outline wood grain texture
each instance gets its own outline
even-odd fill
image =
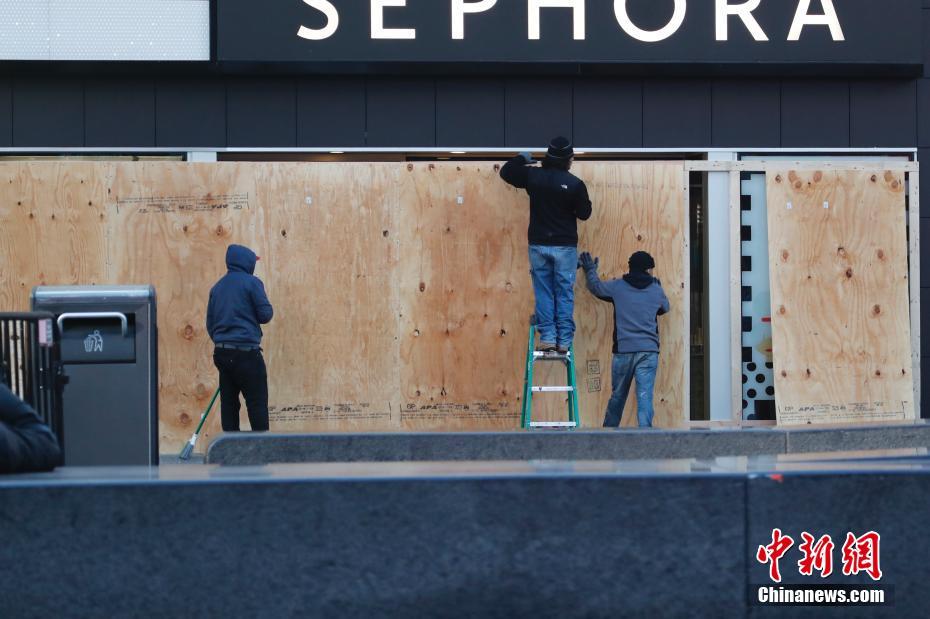
[[[239,163],[199,164],[163,163],[9,164],[0,169],[6,180],[0,209],[19,226],[0,233],[0,251],[15,267],[0,274],[0,296],[7,307],[27,307],[29,290],[38,283],[154,283],[159,302],[160,436],[162,453],[176,451],[191,434],[217,383],[204,317],[210,287],[224,274],[224,254],[228,243],[248,244],[262,257],[256,273],[263,279],[276,313],[263,342],[268,368],[273,431],[498,430],[518,428],[527,327],[534,306],[527,253],[528,197],[499,180],[496,163]],[[582,163],[574,171],[587,182],[596,208],[591,221],[580,224],[581,248],[600,256],[603,276],[621,277],[630,253],[645,248],[655,256],[673,311],[660,319],[663,350],[656,396],[657,425],[676,427],[685,420],[687,344],[686,298],[687,214],[682,201],[682,163]],[[576,289],[578,377],[583,426],[600,426],[610,392],[612,306],[591,297],[580,277]],[[36,249],[48,233],[14,207],[27,194],[38,218],[65,211],[69,227],[53,238],[75,257],[71,261],[52,260]],[[536,419],[565,419],[564,397],[548,394],[536,397]],[[203,446],[220,430],[216,410],[204,428]],[[541,380],[564,385],[564,371],[553,369]],[[97,209],[75,210],[86,199]],[[626,423],[636,416],[631,398]]]
[[[688,262],[688,216],[682,198],[682,167],[680,163],[585,163],[574,166],[573,171],[586,181],[595,208],[591,219],[580,227],[579,251],[588,251],[600,259],[602,279],[614,279],[626,273],[628,259],[634,251],[644,250],[653,255],[657,264],[655,274],[662,282],[671,306],[671,312],[659,318],[661,355],[655,391],[655,426],[669,428],[681,426],[688,417],[686,382],[690,340],[686,306],[689,296],[687,277],[690,270]],[[575,318],[578,329],[576,344],[582,423],[586,426],[600,426],[610,396],[613,322],[613,305],[593,298],[580,277],[576,287],[576,305]],[[623,426],[635,425],[635,392],[631,390],[623,420]],[[600,368],[600,392],[591,388],[598,375],[592,372]]]
[[[899,171],[799,171],[787,169],[769,172],[767,179],[773,343],[778,424],[788,425],[912,420],[914,415],[909,322],[907,249],[904,173]]]
[[[84,284],[103,283],[106,278],[106,236],[107,224],[105,207],[107,167],[92,163],[36,163],[0,164],[0,262],[3,266],[0,276],[0,307],[7,311],[29,311],[29,294],[35,285],[50,284]]]

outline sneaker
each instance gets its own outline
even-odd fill
[[[550,352],[556,350],[556,344],[548,342],[539,342],[536,347],[536,351],[541,352]]]

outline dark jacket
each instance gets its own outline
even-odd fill
[[[246,247],[231,244],[226,253],[227,274],[217,282],[211,290],[207,312],[206,329],[214,343],[260,346],[263,333],[259,325],[269,323],[273,316],[273,309],[268,299],[262,281],[253,275],[257,260],[256,254]]]
[[[62,455],[56,438],[49,428],[43,424],[34,411],[5,385],[0,382],[0,474],[46,471],[50,471],[62,463]]]
[[[578,243],[577,220],[588,220],[592,213],[592,206],[585,183],[569,172],[555,168],[530,167],[522,156],[518,156],[505,163],[500,172],[501,178],[514,187],[526,189],[530,199],[530,221],[528,233],[529,244],[534,245],[575,247]]]
[[[643,272],[631,273],[621,279],[606,281],[600,280],[596,267],[586,271],[587,286],[591,293],[603,300],[613,303],[615,316],[614,343],[613,353],[620,354],[642,352],[659,352],[659,337],[657,317],[670,311],[670,305],[659,280],[654,278]]]

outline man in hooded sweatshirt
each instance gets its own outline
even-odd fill
[[[269,430],[267,372],[260,345],[263,334],[260,325],[269,323],[273,316],[273,309],[266,294],[262,281],[253,275],[258,258],[254,252],[244,246],[229,245],[226,256],[227,273],[214,286],[210,292],[206,324],[207,330],[215,345],[214,363],[219,372],[222,428],[225,432],[239,432],[240,392],[244,396],[252,431],[265,431]]]
[[[568,353],[576,330],[573,318],[574,302],[574,288],[578,259],[577,246],[578,242],[577,221],[590,219],[592,212],[592,205],[585,183],[569,172],[574,156],[572,144],[567,138],[557,137],[550,142],[546,156],[539,167],[532,167],[535,162],[529,153],[522,153],[507,162],[500,171],[501,178],[512,186],[525,189],[530,199],[530,219],[528,231],[529,259],[535,298],[536,324],[540,339],[536,350]]]
[[[621,279],[602,281],[597,273],[599,260],[585,251],[579,259],[585,272],[588,289],[594,296],[614,304],[615,320],[612,372],[612,394],[608,404],[603,427],[619,427],[632,381],[635,377],[639,428],[651,428],[654,414],[653,395],[659,355],[658,317],[670,311],[670,305],[659,280],[653,277],[654,259],[650,254],[639,250],[629,258],[629,272]]]

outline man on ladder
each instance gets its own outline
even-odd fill
[[[503,180],[515,187],[525,189],[530,197],[529,256],[535,299],[535,315],[530,328],[524,390],[522,424],[523,428],[556,427],[572,428],[580,426],[579,419],[572,345],[575,329],[574,318],[574,288],[578,257],[577,220],[588,220],[593,212],[585,183],[569,172],[574,154],[571,142],[562,136],[551,141],[540,167],[531,167],[535,162],[529,153],[523,153],[505,163],[500,173]],[[568,420],[563,422],[533,422],[532,417],[533,392],[564,392],[568,394]],[[533,366],[538,361],[564,362],[567,372],[567,386],[533,386]],[[540,341],[534,345],[535,336],[538,331]]]
[[[535,311],[539,340],[536,349],[542,352],[556,350],[563,355],[569,352],[576,327],[573,319],[574,299],[574,288],[578,259],[578,245],[577,220],[588,220],[592,213],[592,205],[584,182],[569,172],[574,154],[571,142],[562,136],[552,140],[540,167],[530,166],[535,163],[530,153],[522,153],[507,162],[500,171],[501,178],[514,187],[525,189],[530,197],[529,258],[535,296]]]

